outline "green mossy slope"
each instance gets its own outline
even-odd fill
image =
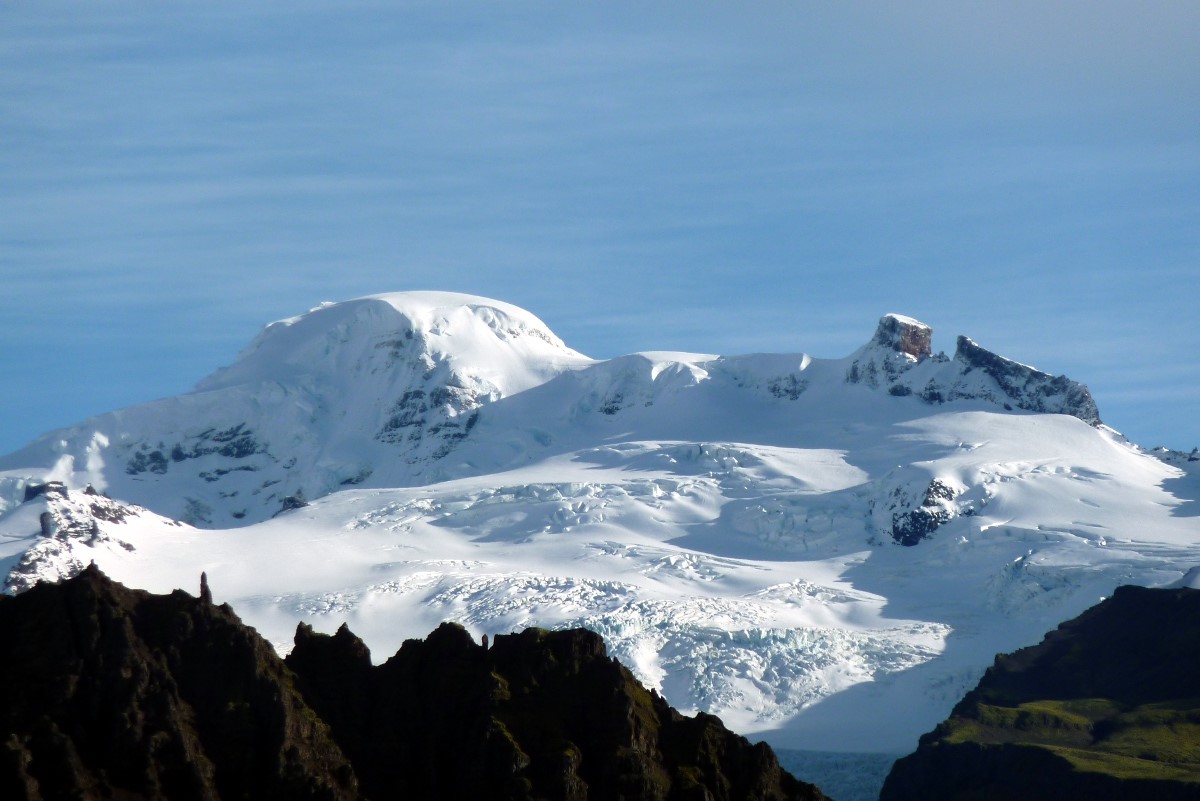
[[[898,761],[884,785],[881,801],[1051,798],[1128,799],[1200,799],[1200,591],[1121,587],[1108,599],[1048,635],[1040,645],[999,657],[977,686],[955,708],[950,718],[922,739],[917,752]]]

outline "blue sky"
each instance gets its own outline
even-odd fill
[[[655,348],[724,353],[803,350],[819,357],[842,357],[870,337],[879,315],[895,310],[934,326],[935,348],[952,351],[959,332],[1000,353],[1090,385],[1105,420],[1140,443],[1191,449],[1200,437],[1200,5],[1180,2],[819,3],[429,2],[47,2],[0,3],[0,453],[92,414],[180,392],[234,357],[264,324],[330,300],[404,289],[450,289],[504,299],[535,312],[572,346],[596,358]]]

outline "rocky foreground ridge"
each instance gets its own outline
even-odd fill
[[[530,631],[497,638],[491,648],[476,643],[459,627],[445,624],[424,641],[407,641],[395,656],[375,668],[363,643],[345,628],[328,637],[301,625],[287,664],[228,608],[178,590],[165,596],[124,588],[91,566],[68,582],[38,585],[17,597],[0,599],[0,639],[7,647],[0,665],[0,797],[7,799],[492,799],[824,799],[820,791],[782,772],[771,749],[730,733],[714,716],[682,717],[606,654],[602,639],[588,631]]]
[[[1200,590],[1185,588],[1169,590],[1122,586],[1108,599],[1048,634],[1041,644],[999,657],[977,686],[955,708],[950,718],[922,738],[918,751],[898,761],[885,783],[880,801],[963,801],[970,799],[1086,798],[1095,801],[1138,799],[1145,801],[1200,800],[1200,604]]]

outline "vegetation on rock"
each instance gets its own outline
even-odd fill
[[[994,799],[1050,797],[1104,799],[1200,799],[1200,590],[1154,590],[1124,585],[1112,597],[1047,635],[1042,644],[999,657],[980,682],[955,708],[949,719],[923,738],[916,753],[898,761],[884,786],[883,801],[906,799]]]

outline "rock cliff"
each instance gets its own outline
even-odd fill
[[[0,599],[0,639],[6,646],[0,672],[0,798],[22,800],[127,798],[211,800],[233,798],[339,800],[359,798],[353,770],[322,724],[293,689],[291,676],[270,647],[226,607],[206,604],[181,591],[160,597],[112,583],[94,565],[63,584],[41,584],[16,597]]]

